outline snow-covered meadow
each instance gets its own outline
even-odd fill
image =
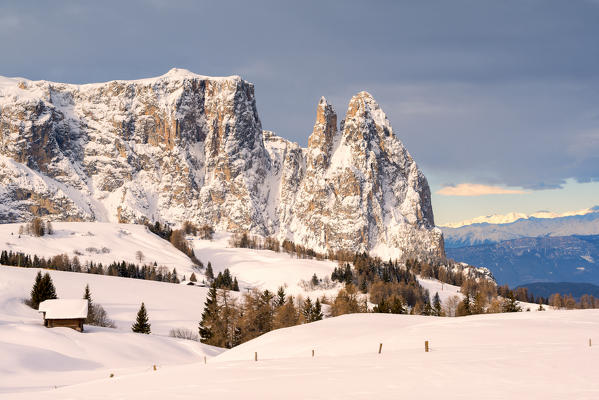
[[[21,303],[28,295],[38,270],[0,266],[0,398],[23,399],[41,396],[51,399],[189,399],[210,396],[222,399],[244,398],[332,399],[395,398],[407,396],[422,398],[494,398],[599,399],[599,383],[596,378],[599,361],[599,310],[539,312],[530,304],[531,312],[448,318],[403,315],[364,314],[348,315],[270,332],[229,351],[167,336],[171,328],[184,328],[196,332],[208,290],[203,287],[71,272],[49,271],[60,298],[82,298],[85,285],[89,283],[94,301],[102,305],[116,324],[116,329],[87,327],[83,334],[66,328],[45,329],[41,315]],[[0,225],[0,240],[12,250],[48,256],[94,247],[111,249],[88,259],[105,262],[123,259],[134,262],[137,249],[143,251],[147,259],[166,265],[171,261],[181,275],[192,272],[191,262],[170,244],[145,230],[144,226],[88,223],[55,223],[56,235],[36,238],[24,235],[18,240],[18,226]],[[314,297],[336,292],[336,288],[306,292],[298,283],[316,274],[323,279],[337,265],[333,262],[298,259],[287,254],[261,250],[229,248],[227,234],[219,234],[211,241],[189,238],[198,258],[213,265],[216,274],[228,267],[243,286],[274,290],[284,284],[290,294]],[[432,296],[438,291],[443,303],[454,296],[460,297],[459,288],[430,279],[419,280]],[[130,329],[142,300],[148,308],[152,335],[133,334]],[[429,340],[431,351],[424,353],[424,341]]]
[[[156,263],[160,266],[164,266],[170,269],[176,268],[179,275],[190,274],[193,270],[193,264],[187,256],[175,248],[167,241],[150,232],[144,225],[89,222],[53,222],[54,234],[37,237],[24,234],[19,236],[19,227],[26,224],[0,224],[0,250],[4,250],[46,257],[62,254],[66,254],[71,258],[77,256],[82,264],[91,260],[96,263],[100,262],[107,265],[114,261],[124,261],[132,263],[140,263],[135,254],[139,251],[143,254],[143,263]]]
[[[116,329],[85,326],[85,333],[81,334],[68,328],[44,328],[41,314],[22,303],[28,296],[38,269],[30,269],[0,266],[0,352],[2,360],[0,364],[0,398],[3,392],[39,390],[107,377],[112,373],[119,375],[147,370],[156,365],[160,366],[196,362],[205,356],[210,357],[223,350],[195,342],[167,337],[171,328],[185,328],[197,331],[207,289],[191,286],[90,274],[55,271],[50,271],[59,298],[81,298],[86,284],[90,286],[93,301],[102,305],[116,325]],[[131,328],[142,300],[148,309],[152,332],[149,336],[132,333]]]

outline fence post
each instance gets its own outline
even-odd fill
[[[590,337],[589,339],[589,347],[593,346],[592,345],[592,342]]]
[[[258,361],[258,356],[256,351],[255,354],[255,361]]]
[[[204,362],[206,365],[207,361],[206,356],[204,356]]]
[[[425,341],[425,352],[429,352],[429,342],[427,341]]]
[[[381,354],[382,350],[382,348],[383,344],[381,343],[380,342],[379,347],[378,354]]]
[[[153,370],[156,371],[157,369],[156,365],[154,363],[153,368]]]
[[[312,349],[312,357],[314,357],[315,353],[314,349]]]

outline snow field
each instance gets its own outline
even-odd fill
[[[149,281],[70,272],[50,271],[59,298],[81,298],[86,284],[90,285],[93,301],[103,306],[111,319],[115,321],[117,329],[86,326],[84,335],[67,328],[44,328],[41,314],[21,303],[22,299],[28,297],[38,269],[30,269],[0,266],[0,352],[2,360],[0,364],[0,393],[37,390],[83,382],[106,377],[113,373],[117,376],[147,370],[154,365],[177,365],[201,361],[204,355],[210,358],[223,350],[195,342],[171,338],[166,336],[171,328],[186,328],[196,332],[207,290],[203,288]],[[152,331],[151,335],[136,334],[130,331],[142,300],[147,307]]]
[[[278,253],[273,251],[235,248],[229,247],[230,234],[224,233],[217,233],[213,240],[206,240],[190,237],[192,246],[197,257],[204,262],[211,261],[215,274],[229,268],[232,274],[238,278],[243,286],[256,288],[262,290],[267,289],[275,293],[280,286],[284,286],[287,294],[296,295],[301,294],[304,298],[309,297],[314,300],[324,294],[328,296],[335,295],[342,286],[338,285],[330,289],[322,289],[311,291],[304,290],[298,283],[302,280],[309,281],[314,273],[320,278],[330,277],[337,263],[330,261],[320,261],[313,259],[299,259],[282,251]]]
[[[366,398],[395,399],[406,396],[424,399],[454,399],[477,398],[485,399],[526,398],[561,399],[596,399],[599,395],[599,382],[596,377],[599,354],[596,347],[588,347],[589,336],[599,341],[599,309],[548,313],[525,313],[482,315],[458,318],[447,318],[399,315],[365,314],[346,315],[313,323],[271,332],[203,363],[163,368],[159,370],[62,388],[42,393],[48,399],[190,399],[204,396],[222,399],[247,398],[274,399],[362,399]],[[430,340],[431,352],[424,353],[424,340]],[[25,399],[27,394],[12,394],[9,399]],[[379,343],[383,343],[382,354],[377,354]],[[316,349],[316,357],[311,357],[311,349]],[[258,362],[253,361],[256,350],[259,358]]]
[[[103,223],[97,222],[52,222],[55,234],[38,237],[23,235],[19,238],[19,227],[26,224],[0,224],[0,250],[4,250],[47,257],[66,253],[71,259],[77,256],[82,264],[88,261],[101,262],[105,266],[115,261],[124,261],[139,264],[135,253],[140,250],[144,256],[142,263],[156,263],[171,269],[176,268],[181,279],[185,275],[189,276],[193,270],[193,264],[189,258],[166,241],[150,232],[144,225]]]

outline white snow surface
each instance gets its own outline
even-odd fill
[[[171,328],[188,328],[196,333],[207,291],[205,288],[125,278],[71,272],[49,271],[59,298],[79,298],[83,296],[85,285],[89,283],[93,301],[103,306],[111,319],[115,321],[116,329],[102,328],[85,325],[83,334],[68,328],[44,328],[42,315],[22,303],[22,299],[27,298],[38,270],[4,266],[0,266],[0,398],[4,398],[7,392],[35,391],[106,378],[112,373],[119,377],[126,374],[150,371],[155,364],[159,369],[166,365],[179,365],[203,360],[203,356],[212,357],[223,350],[195,342],[167,337]],[[147,335],[132,333],[131,328],[142,300],[146,306],[153,334]]]
[[[105,266],[115,261],[124,261],[139,264],[136,254],[140,250],[144,256],[142,263],[152,263],[156,262],[158,266],[164,266],[171,270],[175,267],[180,278],[186,273],[188,277],[194,269],[193,264],[189,258],[166,241],[151,232],[143,225],[91,222],[53,222],[54,234],[37,237],[24,234],[19,236],[19,227],[26,224],[0,224],[0,250],[4,250],[47,257],[63,254],[67,254],[71,259],[77,256],[82,264],[92,260],[95,264],[100,262]]]
[[[46,319],[60,319],[83,318],[87,318],[88,314],[88,301],[84,299],[53,299],[51,300],[46,300],[40,303],[38,309],[40,313],[44,313]]]
[[[337,284],[334,288],[326,290],[306,290],[300,286],[300,280],[309,281],[315,273],[320,279],[330,277],[337,263],[329,261],[320,261],[313,259],[302,259],[286,253],[263,250],[233,248],[229,246],[230,233],[217,233],[213,240],[206,240],[190,237],[195,254],[202,260],[211,261],[215,274],[229,268],[232,274],[246,287],[264,290],[276,291],[280,286],[284,286],[286,293],[293,295],[302,294],[304,298],[310,297],[314,300],[324,294],[328,296],[336,293],[342,286]]]
[[[407,396],[422,399],[506,399],[532,398],[555,399],[596,399],[599,395],[599,381],[595,378],[599,353],[587,344],[590,337],[596,339],[599,328],[599,309],[548,313],[537,312],[488,315],[454,318],[375,314],[353,314],[271,332],[237,347],[203,363],[166,367],[137,374],[50,390],[36,395],[51,399],[195,399],[202,397],[225,399],[249,398],[254,399],[395,399]],[[7,399],[28,399],[31,393],[9,394]],[[424,340],[429,340],[430,352],[424,353]],[[382,353],[378,355],[379,343],[383,343]],[[257,351],[258,362],[253,361]]]

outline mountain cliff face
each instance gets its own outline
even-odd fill
[[[435,227],[427,181],[401,142],[396,138],[384,113],[368,93],[362,91],[351,99],[345,118],[338,126],[336,113],[323,97],[318,104],[316,121],[306,149],[262,129],[255,103],[253,85],[236,76],[221,78],[205,77],[174,68],[162,77],[132,81],[116,81],[98,84],[74,85],[0,77],[0,218],[2,222],[22,221],[38,215],[57,220],[90,220],[132,222],[146,220],[158,220],[179,223],[188,220],[232,232],[246,231],[290,240],[318,251],[347,249],[397,257],[440,258],[444,255],[442,233]]]

